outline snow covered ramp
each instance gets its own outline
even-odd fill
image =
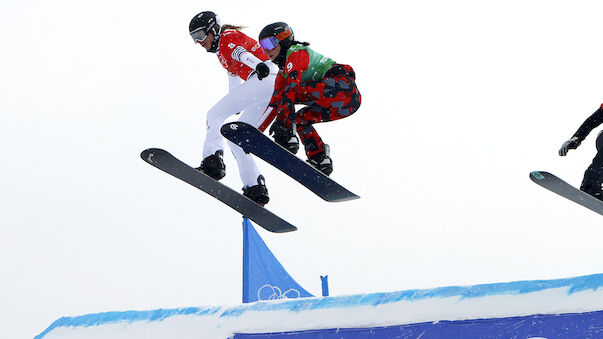
[[[111,312],[60,318],[36,338],[94,339],[99,338],[233,338],[238,339],[281,338],[294,339],[317,338],[469,338],[565,338],[603,338],[603,274],[573,278],[543,281],[529,281],[431,289],[316,298],[288,299],[256,302],[234,306],[210,307],[195,307],[146,311]]]

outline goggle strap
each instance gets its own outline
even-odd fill
[[[292,31],[291,33],[290,29],[287,29],[287,30],[280,33],[276,35],[276,39],[277,38],[279,42],[284,40],[292,35]]]

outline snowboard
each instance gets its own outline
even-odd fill
[[[270,232],[280,233],[294,231],[298,229],[260,205],[234,190],[199,171],[181,161],[165,150],[156,148],[150,148],[143,151],[140,155],[143,160],[153,166],[197,188],[212,196],[240,213],[244,217],[249,219]]]
[[[281,146],[277,144],[259,130],[248,124],[243,122],[232,122],[222,126],[221,131],[222,135],[235,144],[241,147],[247,153],[252,153],[280,170],[298,182],[323,199],[330,202],[339,202],[361,198],[359,196],[351,192],[306,162],[302,160]]]
[[[553,174],[543,171],[535,171],[530,173],[530,179],[537,184],[553,192],[579,204],[599,214],[603,215],[603,202],[565,182]]]

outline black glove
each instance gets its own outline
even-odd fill
[[[259,80],[261,80],[266,77],[270,74],[270,69],[265,63],[261,62],[256,65],[255,70],[257,74]]]
[[[571,148],[572,149],[576,149],[581,143],[578,139],[577,137],[572,137],[571,139],[565,142],[562,146],[559,151],[559,155],[561,156],[565,156]]]
[[[295,124],[291,124],[293,128],[287,128],[285,124],[281,120],[276,120],[272,125],[269,131],[269,135],[274,135],[273,137],[276,143],[283,147],[295,155],[299,149],[299,140],[295,134],[293,130]]]

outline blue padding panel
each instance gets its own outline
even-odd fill
[[[307,331],[257,334],[236,334],[233,339],[261,339],[265,338],[276,339],[373,339],[381,338],[386,339],[412,339],[416,338],[427,339],[448,339],[452,338],[475,339],[503,338],[508,339],[514,338],[521,339],[536,337],[551,339],[570,339],[603,338],[603,311],[586,313],[554,315],[543,315],[507,318],[470,320],[462,321],[443,321],[435,323],[425,323],[395,326],[368,328],[340,329],[312,330]]]

